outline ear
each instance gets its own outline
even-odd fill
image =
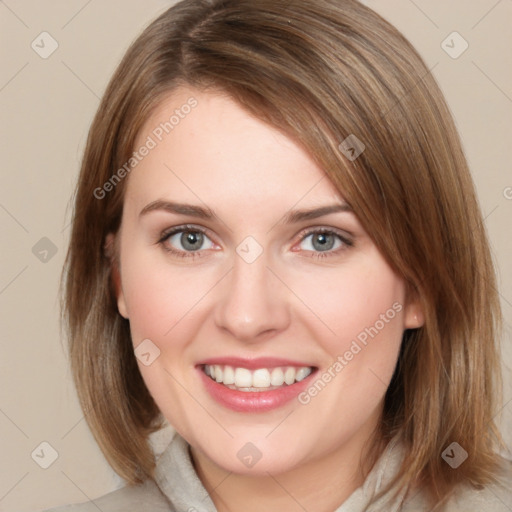
[[[407,289],[406,304],[404,311],[404,325],[405,329],[414,329],[422,327],[425,322],[425,317],[423,308],[418,291],[411,286]]]
[[[116,237],[113,233],[109,233],[106,238],[104,248],[105,254],[109,260],[111,273],[112,285],[115,296],[117,300],[118,312],[126,319],[128,319],[128,314],[124,295],[121,284],[121,278],[120,274],[118,253],[116,245]]]

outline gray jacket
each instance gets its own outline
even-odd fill
[[[157,461],[156,482],[148,480],[143,485],[123,488],[86,503],[61,507],[46,512],[210,512],[216,512],[215,506],[194,470],[186,441],[176,433],[170,444]],[[512,463],[508,461],[503,480],[503,485],[494,485],[481,490],[462,488],[446,505],[443,511],[448,512],[512,512]],[[335,512],[362,512],[372,496],[386,485],[398,469],[402,455],[402,449],[397,443],[392,441],[375,465],[362,486],[356,490]],[[386,502],[385,498],[374,504],[370,510],[376,512],[426,512],[430,511],[421,492],[404,499],[400,497],[391,503]]]

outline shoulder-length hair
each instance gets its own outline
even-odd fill
[[[420,482],[438,504],[461,482],[483,485],[491,481],[497,469],[500,435],[493,421],[501,391],[498,343],[501,318],[491,257],[478,203],[456,128],[435,79],[411,44],[393,27],[373,11],[354,0],[185,0],[170,8],[148,26],[128,50],[108,85],[89,133],[75,198],[71,240],[66,262],[63,303],[72,369],[81,404],[96,440],[114,470],[131,484],[153,477],[155,461],[147,436],[162,426],[162,417],[139,372],[130,338],[129,323],[118,314],[112,282],[112,259],[105,249],[106,236],[119,230],[126,179],[106,189],[104,185],[132,158],[135,139],[142,126],[164,97],[181,85],[227,93],[253,115],[279,129],[302,145],[343,195],[386,260],[420,298],[426,316],[423,328],[405,331],[398,363],[386,396],[380,431],[385,440],[398,434],[406,445],[405,458],[393,486],[398,490],[413,481]],[[440,455],[455,440],[468,452],[468,459],[454,472]],[[365,151],[355,160],[339,144],[352,134],[365,144]]]

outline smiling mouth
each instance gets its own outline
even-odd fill
[[[311,374],[315,369],[314,367],[296,367],[288,366],[269,368],[260,368],[252,370],[241,367],[235,367],[227,365],[205,365],[202,366],[202,371],[209,377],[216,382],[225,386],[230,389],[245,392],[257,392],[270,391],[292,385],[303,380]]]

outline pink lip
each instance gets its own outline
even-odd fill
[[[218,357],[214,358],[210,358],[202,361],[197,365],[228,365],[234,367],[246,368],[252,370],[260,368],[271,368],[288,366],[295,367],[312,367],[312,365],[307,363],[284,359],[271,357],[263,357],[250,359],[235,357]]]
[[[231,389],[217,382],[205,374],[202,365],[196,367],[199,373],[205,387],[210,396],[219,404],[236,412],[253,413],[266,412],[283,406],[298,396],[304,389],[308,387],[313,377],[316,373],[316,369],[307,377],[304,380],[269,391],[255,392],[244,392]],[[308,365],[285,364],[261,365],[261,359],[258,363],[257,368],[279,366],[306,366]],[[205,363],[203,364],[229,364],[228,363]],[[239,364],[238,367],[247,367]]]

